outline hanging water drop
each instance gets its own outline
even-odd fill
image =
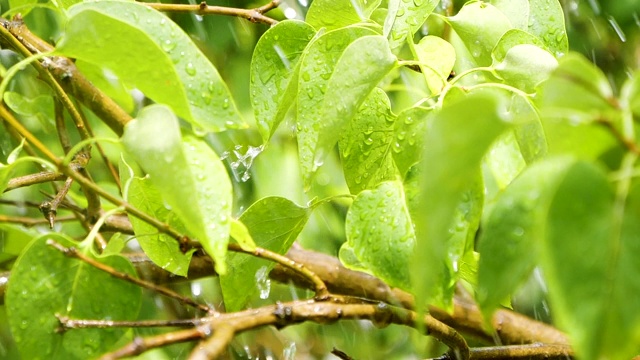
[[[186,65],[185,70],[188,75],[192,76],[196,75],[196,69],[194,65],[190,62]]]

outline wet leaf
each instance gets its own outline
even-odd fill
[[[324,107],[320,109],[321,115],[319,123],[311,125],[319,127],[318,141],[315,147],[313,169],[315,171],[319,163],[323,162],[326,155],[336,144],[339,138],[339,134],[346,123],[352,119],[358,109],[373,89],[397,63],[397,59],[389,50],[387,41],[381,36],[364,36],[353,41],[345,50],[336,65],[327,85],[324,101]],[[364,68],[368,69],[365,73],[360,70]]]
[[[534,36],[541,41],[544,45],[542,46],[535,44],[550,51],[557,58],[559,58],[568,52],[568,41],[565,28],[563,9],[557,0],[492,0],[491,4],[498,8],[504,14],[505,14],[515,28],[526,32]]]
[[[518,29],[511,29],[504,33],[492,51],[492,56],[494,60],[494,63],[502,62],[504,59],[508,51],[515,46],[525,44],[534,45],[542,49],[547,50],[547,49],[543,42],[533,35]]]
[[[56,53],[86,61],[110,70],[131,87],[136,87],[157,103],[169,105],[177,115],[191,123],[196,131],[218,131],[245,126],[226,86],[215,68],[182,29],[165,15],[139,3],[126,1],[108,0],[97,2],[83,2],[68,9],[69,20],[63,36],[56,48]]]
[[[3,265],[8,264],[19,256],[32,239],[39,235],[35,229],[30,229],[17,225],[5,223],[0,223],[0,261]]]
[[[217,273],[225,273],[225,257],[229,235],[232,194],[231,184],[223,164],[215,153],[205,142],[190,135],[181,136],[177,118],[167,107],[160,105],[152,105],[142,110],[136,119],[127,124],[122,139],[126,149],[150,176],[151,184],[161,192],[163,200],[176,213],[190,235],[198,240],[206,251],[214,258]]]
[[[264,141],[268,141],[284,117],[294,101],[297,88],[300,59],[304,50],[315,34],[313,27],[301,21],[286,20],[279,23],[265,32],[256,45],[251,62],[251,97],[258,128]]]
[[[471,57],[466,60],[470,63],[462,68],[456,68],[458,72],[471,67],[482,66],[488,66],[492,63],[491,54],[493,49],[503,35],[509,30],[513,28],[508,18],[498,9],[490,4],[482,2],[471,2],[464,5],[459,12],[459,13],[449,19],[449,22],[461,40],[465,49]]]
[[[384,35],[388,37],[391,49],[394,51],[402,46],[407,38],[411,38],[416,33],[438,4],[440,0],[389,0],[387,16],[384,25]]]
[[[425,144],[424,140],[426,132],[426,125],[428,116],[432,110],[429,109],[414,107],[401,112],[395,122],[394,132],[393,157],[401,176],[404,176],[408,170],[420,160],[422,156],[422,150]]]
[[[540,244],[544,237],[544,225],[551,199],[559,183],[569,168],[575,164],[575,160],[569,157],[547,159],[528,168],[503,191],[498,196],[485,222],[478,243],[478,249],[481,255],[478,276],[478,302],[486,318],[490,318],[493,311],[524,282],[539,261]]]
[[[452,291],[445,269],[454,267],[448,257],[450,245],[447,240],[456,209],[462,198],[462,194],[473,186],[473,182],[479,171],[482,158],[496,138],[508,128],[501,118],[499,109],[501,98],[495,94],[482,93],[470,95],[444,108],[433,116],[427,128],[426,144],[423,161],[424,167],[420,216],[416,221],[416,228],[418,236],[417,250],[412,261],[412,276],[421,280],[415,284],[414,289],[419,305],[430,303],[445,307],[450,307]],[[434,264],[425,268],[424,263]]]
[[[485,166],[485,179],[490,178],[496,185],[499,191],[505,189],[511,182],[525,167],[526,163],[522,156],[521,152],[513,132],[506,132],[496,140],[482,161]]]
[[[308,220],[311,213],[310,208],[299,206],[287,199],[279,197],[267,197],[256,202],[243,213],[239,219],[247,228],[256,245],[280,254],[285,254],[294,242]],[[230,253],[226,256],[229,272],[220,278],[225,304],[227,311],[236,311],[242,309],[253,294],[257,293],[256,273],[265,266],[266,275],[275,264],[270,261],[263,260],[244,254]]]
[[[441,38],[434,36],[424,36],[415,46],[415,50],[417,59],[421,64],[421,71],[427,82],[429,89],[433,95],[439,94],[442,89],[446,84],[446,82],[454,66],[456,59],[455,50],[451,44]]]
[[[132,113],[136,107],[129,89],[125,85],[116,75],[107,69],[104,69],[99,66],[80,60],[76,60],[75,63],[81,73],[95,86],[115,101],[128,113]]]
[[[640,340],[640,314],[635,310],[639,304],[637,295],[640,291],[640,280],[637,276],[640,266],[637,254],[640,249],[640,229],[637,219],[640,214],[640,193],[636,184],[631,188],[628,176],[617,182],[615,193],[604,171],[591,163],[579,162],[568,171],[559,185],[551,203],[546,221],[546,235],[542,244],[542,262],[549,288],[549,294],[556,319],[561,327],[569,333],[578,355],[583,359],[628,359],[637,354],[637,345]],[[622,167],[623,171],[629,176],[633,169],[633,160]]]
[[[323,117],[324,108],[328,106],[325,102],[325,94],[328,90],[328,85],[340,57],[349,44],[359,37],[374,34],[371,30],[359,27],[349,27],[328,32],[313,40],[309,45],[301,61],[297,100],[297,134],[300,163],[306,187],[310,186],[314,163],[314,154],[320,131],[319,124]]]
[[[514,46],[507,51],[502,61],[493,65],[496,72],[506,83],[527,92],[532,93],[538,84],[549,78],[550,74],[558,65],[557,60],[548,52],[534,45],[524,44]]]
[[[187,276],[189,265],[192,255],[195,250],[192,249],[185,253],[181,251],[177,240],[165,234],[160,233],[157,229],[134,216],[129,216],[136,238],[142,249],[149,258],[157,265],[168,271],[181,276]],[[184,229],[184,226],[175,213],[167,209],[163,201],[162,193],[155,188],[148,179],[132,178],[129,186],[128,197],[127,201],[133,206],[142,211],[168,224],[173,228],[178,229]]]
[[[55,315],[67,316],[73,319],[110,320],[129,320],[136,319],[140,307],[141,289],[133,284],[117,279],[78,260],[67,257],[59,251],[46,244],[48,239],[52,239],[66,247],[79,246],[68,237],[58,234],[46,234],[34,239],[27,247],[13,268],[5,300],[9,322],[13,336],[23,358],[28,359],[48,358],[69,359],[80,359],[93,358],[110,350],[129,330],[122,328],[100,329],[74,329],[61,333],[55,332],[60,324]],[[135,272],[132,266],[125,258],[118,256],[110,256],[96,260],[135,277]],[[92,258],[91,251],[87,248],[77,250]]]
[[[249,231],[246,227],[240,220],[232,219],[231,223],[230,232],[231,237],[238,243],[243,250],[248,251],[253,251],[256,249],[256,245],[253,240]]]
[[[339,254],[340,259],[346,267],[356,270],[368,272],[382,279],[390,285],[404,289],[410,289],[409,268],[407,262],[415,250],[415,236],[413,227],[405,201],[402,184],[398,181],[390,181],[382,183],[373,190],[364,190],[356,197],[347,214],[346,223],[347,242],[342,245]]]
[[[305,21],[316,29],[325,28],[328,30],[332,30],[367,21],[373,12],[382,0],[367,1],[369,0],[316,0],[312,2],[306,16]]]
[[[394,142],[393,132],[395,115],[391,113],[389,99],[383,90],[375,88],[361,106],[358,112],[342,133],[339,144],[345,178],[352,194],[356,194],[365,189],[372,189],[382,181],[396,179],[397,171],[394,165],[391,148]]]

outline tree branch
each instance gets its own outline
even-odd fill
[[[160,11],[182,13],[194,13],[198,15],[222,15],[243,18],[254,23],[262,23],[270,25],[275,25],[278,21],[264,15],[267,12],[275,8],[280,4],[280,0],[274,0],[269,3],[260,7],[252,9],[233,8],[229,7],[211,6],[206,4],[206,1],[203,1],[199,4],[175,4],[153,3],[142,3],[145,5]]]

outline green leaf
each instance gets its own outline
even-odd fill
[[[299,62],[304,50],[315,34],[313,27],[301,21],[286,20],[279,23],[265,32],[256,45],[251,62],[251,97],[257,124],[263,139],[266,143],[273,134],[294,101],[297,90]]]
[[[402,46],[407,38],[412,38],[432,12],[438,4],[440,0],[389,0],[387,16],[384,25],[384,35],[389,38],[390,46],[394,51]]]
[[[546,46],[555,57],[559,58],[566,54],[569,50],[567,34],[565,28],[564,12],[558,0],[530,0],[529,20],[527,31],[541,39]]]
[[[53,112],[53,97],[50,95],[40,95],[33,98],[28,98],[17,92],[8,91],[3,94],[4,101],[11,110],[20,115],[36,117],[46,132],[51,132],[55,129],[53,119],[51,115]]]
[[[0,264],[3,264],[3,268],[9,262],[17,258],[22,253],[24,249],[34,237],[39,236],[38,232],[33,229],[29,229],[25,227],[7,223],[0,223]]]
[[[356,194],[365,189],[372,189],[382,181],[395,179],[397,172],[393,162],[391,148],[394,141],[393,131],[395,116],[391,113],[389,99],[383,90],[375,88],[361,106],[358,113],[345,128],[340,139],[339,144],[345,178],[352,194]]]
[[[380,278],[390,285],[404,289],[410,289],[409,267],[406,260],[415,252],[415,236],[413,227],[405,201],[402,184],[398,181],[390,181],[382,183],[373,190],[364,190],[356,197],[347,214],[346,223],[347,242],[342,245],[339,254],[340,259],[346,267],[356,270],[368,272]]]
[[[61,333],[55,330],[61,325],[55,315],[67,316],[73,319],[108,320],[136,320],[140,305],[141,289],[133,284],[117,279],[78,260],[70,258],[47,244],[47,240],[52,239],[66,247],[71,247],[79,245],[65,236],[58,234],[47,234],[34,239],[27,247],[13,268],[5,300],[9,322],[13,336],[23,358],[28,359],[79,359],[94,358],[110,350],[129,330],[122,328],[98,329],[75,329]],[[125,258],[118,256],[111,256],[95,260],[135,277],[135,272],[132,266]],[[93,257],[89,249],[77,249],[87,256]]]
[[[415,46],[415,55],[420,64],[422,73],[425,78],[430,91],[434,95],[439,94],[442,89],[446,84],[449,76],[454,66],[456,59],[455,50],[451,44],[439,37],[429,35],[422,38]]]
[[[287,199],[279,197],[267,197],[256,202],[243,213],[239,219],[247,228],[256,245],[280,254],[285,254],[294,242],[308,220],[311,213],[309,208],[299,206]],[[242,309],[253,294],[258,291],[256,273],[264,267],[263,271],[266,275],[275,264],[245,254],[229,253],[227,257],[229,272],[220,278],[225,304],[227,311],[236,311]]]
[[[107,69],[104,69],[96,65],[80,60],[76,60],[75,64],[81,73],[95,86],[115,101],[128,113],[132,113],[135,108],[133,98],[130,92],[119,78],[113,73]]]
[[[540,105],[543,116],[561,118],[567,118],[574,124],[590,122],[599,119],[607,119],[615,110],[611,101],[615,101],[612,90],[606,77],[601,70],[579,54],[571,53],[559,59],[559,65],[548,80],[543,83],[541,89]]]
[[[478,276],[477,300],[486,318],[490,318],[493,311],[524,282],[539,261],[539,246],[544,237],[544,225],[551,199],[556,190],[558,184],[569,168],[575,164],[575,160],[567,156],[545,160],[537,163],[528,168],[503,191],[498,196],[483,226],[478,245],[478,249],[481,255]]]
[[[556,58],[562,57],[568,50],[568,41],[565,28],[564,17],[564,12],[558,0],[492,0],[491,4],[498,8],[511,22],[515,28],[526,32],[532,35],[538,39],[544,44],[542,47],[549,50]]]
[[[508,51],[515,46],[526,44],[534,45],[545,50],[547,50],[543,42],[533,35],[518,29],[510,29],[500,39],[492,51],[492,58],[494,59],[494,63],[502,62],[504,59]]]
[[[231,184],[224,166],[218,157],[205,142],[187,134],[181,140],[178,120],[168,107],[160,105],[152,105],[142,110],[137,118],[126,125],[122,139],[126,149],[150,176],[151,184],[162,193],[162,198],[178,216],[186,228],[190,236],[197,238],[207,252],[214,258],[217,273],[225,273],[225,257],[229,235],[232,195]]]
[[[526,165],[513,132],[506,132],[498,138],[484,158],[485,172],[485,179],[489,177],[494,181],[499,191],[503,190],[523,169]]]
[[[493,65],[496,73],[508,84],[528,92],[533,92],[537,85],[548,78],[553,70],[558,66],[557,60],[548,52],[534,45],[524,44],[520,44],[512,47],[507,51],[502,61]]]
[[[315,147],[314,156],[313,171],[317,170],[318,164],[323,162],[326,155],[335,145],[340,137],[339,134],[346,123],[352,119],[358,109],[373,89],[397,63],[397,59],[390,51],[386,39],[381,36],[365,36],[355,40],[346,48],[335,67],[327,86],[324,102],[319,123],[311,125],[319,128],[318,142]],[[361,71],[366,67],[367,71]]]
[[[189,265],[194,249],[184,253],[181,250],[177,239],[161,233],[154,227],[134,216],[129,216],[137,240],[145,254],[157,265],[168,271],[181,276],[187,276]],[[142,211],[168,224],[172,227],[181,230],[185,228],[183,224],[172,211],[168,210],[163,201],[162,193],[155,188],[148,179],[132,178],[130,182],[127,201],[133,206]]]
[[[636,71],[631,78],[625,82],[621,92],[621,102],[623,106],[636,116],[640,118],[640,72]]]
[[[461,40],[465,49],[471,57],[467,61],[476,65],[468,65],[463,68],[458,68],[456,71],[467,70],[467,66],[471,67],[480,66],[488,66],[492,63],[491,54],[493,49],[503,35],[509,30],[513,28],[510,21],[502,12],[492,5],[482,2],[471,2],[464,5],[459,13],[449,19],[449,22]],[[482,33],[482,37],[477,35]]]
[[[570,169],[559,185],[551,203],[546,222],[546,235],[543,244],[543,270],[549,286],[549,294],[554,312],[560,326],[568,331],[579,357],[586,360],[607,358],[612,359],[627,359],[637,355],[637,345],[640,340],[640,314],[635,310],[639,305],[637,295],[640,291],[640,265],[637,254],[640,249],[640,228],[636,219],[640,214],[640,198],[637,186],[629,188],[634,156],[623,166],[624,178],[618,182],[615,194],[603,170],[587,162],[579,162]]]
[[[248,251],[252,251],[256,249],[256,245],[249,232],[245,225],[240,221],[232,218],[230,230],[230,235],[240,246],[243,250]]]
[[[136,87],[157,103],[169,105],[177,115],[191,123],[197,131],[216,131],[244,126],[239,114],[226,86],[215,68],[182,29],[165,15],[139,3],[127,1],[108,0],[97,2],[85,2],[71,7],[68,11],[69,19],[63,36],[56,49],[57,54],[80,59],[108,69],[131,87]]]
[[[316,0],[312,2],[306,16],[306,22],[317,29],[324,28],[328,30],[332,30],[367,21],[373,12],[382,0],[366,1],[368,0]]]
[[[314,163],[314,154],[320,131],[319,121],[322,121],[325,104],[325,94],[328,90],[328,83],[334,73],[336,65],[346,47],[359,37],[375,34],[370,30],[360,27],[348,27],[328,32],[316,38],[309,44],[301,61],[301,65],[298,88],[297,105],[297,133],[300,162],[305,184],[309,186]]]
[[[472,187],[479,171],[482,158],[496,138],[508,128],[501,118],[500,102],[501,98],[495,94],[482,93],[470,95],[444,108],[433,116],[428,127],[423,163],[424,168],[420,218],[416,220],[416,228],[418,236],[417,250],[413,256],[412,267],[412,277],[421,280],[415,283],[414,290],[420,307],[427,302],[449,308],[451,303],[452,289],[444,269],[453,267],[448,258],[449,248],[448,239],[456,209],[462,199],[462,194]]]
[[[403,177],[412,166],[418,163],[422,156],[422,151],[424,147],[424,139],[426,131],[426,125],[428,116],[432,110],[418,107],[414,107],[403,111],[399,114],[395,124],[394,132],[395,136],[393,147],[393,157],[400,173]]]

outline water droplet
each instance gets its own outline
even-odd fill
[[[196,69],[194,65],[190,62],[186,65],[185,70],[188,75],[192,76],[196,75]]]
[[[229,100],[228,98],[224,98],[222,106],[224,110],[225,109],[229,108]]]
[[[304,81],[308,81],[310,80],[310,76],[309,72],[303,72],[302,77]]]
[[[284,360],[293,360],[297,357],[295,357],[296,351],[296,346],[295,342],[291,342],[288,346],[284,348],[283,352],[283,356]]]
[[[257,271],[255,275],[256,285],[259,291],[259,295],[261,299],[266,299],[269,297],[271,288],[271,281],[268,276],[268,270],[267,266],[263,266]]]
[[[365,137],[364,143],[367,145],[372,145],[374,141],[371,137],[367,137],[366,139]]]
[[[162,48],[165,52],[169,52],[176,47],[176,43],[174,42],[169,39],[166,39],[162,44]]]

